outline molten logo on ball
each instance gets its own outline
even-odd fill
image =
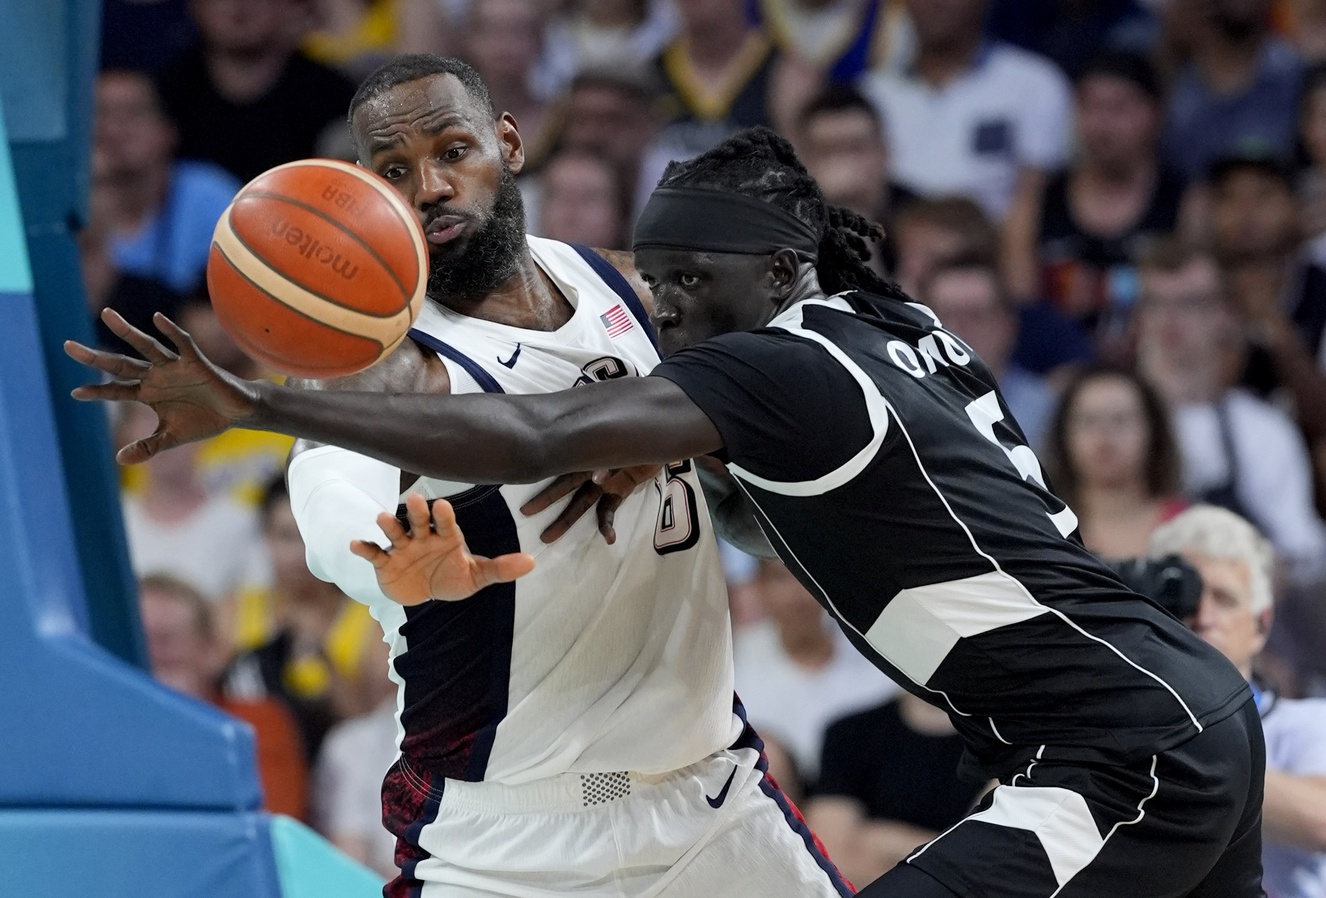
[[[357,218],[361,215],[363,206],[356,200],[354,195],[337,182],[333,182],[325,187],[322,193],[323,198],[331,203],[339,210]]]
[[[323,244],[317,239],[282,219],[276,219],[272,225],[273,236],[284,239],[289,244],[296,247],[299,254],[305,258],[330,266],[333,271],[347,280],[352,280],[359,271],[359,266],[344,258],[333,249]]]

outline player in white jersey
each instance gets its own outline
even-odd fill
[[[691,461],[668,465],[616,507],[614,540],[603,539],[586,518],[550,545],[539,539],[558,511],[525,516],[520,508],[549,484],[498,486],[433,482],[337,447],[299,443],[289,467],[292,502],[314,572],[370,606],[391,647],[391,675],[398,685],[399,757],[383,783],[384,822],[397,837],[401,875],[384,890],[387,896],[561,895],[834,896],[851,892],[766,772],[759,740],[746,724],[732,695],[731,638],[721,566]],[[494,117],[485,87],[468,65],[437,57],[402,57],[368,77],[351,106],[351,130],[362,162],[392,182],[420,215],[430,245],[429,297],[409,341],[363,374],[335,382],[297,382],[306,389],[546,393],[593,381],[646,374],[660,360],[640,295],[619,269],[594,250],[523,236],[523,213],[513,175],[524,159],[511,116]],[[349,551],[353,539],[384,539],[375,519],[409,494],[448,498],[475,554],[497,557],[524,552],[535,556],[535,571],[515,582],[494,582],[467,600],[403,606],[385,597],[370,564]]]

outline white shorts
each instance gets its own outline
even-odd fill
[[[657,896],[709,898],[837,898],[854,893],[831,864],[793,806],[767,775],[758,740],[750,729],[736,745],[687,768],[654,777],[631,773],[567,774],[517,786],[444,780],[442,789],[423,794],[425,779],[399,763],[392,771],[417,790],[419,818],[406,827],[395,826],[402,874],[384,890],[388,898],[548,898],[569,895],[639,898]]]

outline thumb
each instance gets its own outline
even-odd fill
[[[478,570],[478,579],[484,586],[513,581],[531,572],[535,566],[534,556],[524,553],[513,553],[491,559],[483,558],[475,558]]]
[[[116,461],[122,465],[138,464],[146,461],[163,451],[172,448],[178,444],[178,440],[163,427],[159,427],[154,433],[147,437],[132,443],[122,448],[116,455]]]

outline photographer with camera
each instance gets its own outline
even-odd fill
[[[1219,650],[1252,682],[1251,663],[1265,643],[1272,616],[1272,574],[1274,559],[1272,547],[1246,520],[1225,509],[1197,504],[1157,529],[1150,540],[1149,554],[1160,561],[1138,566],[1137,574],[1151,583],[1150,595],[1182,619],[1208,643]],[[1274,898],[1317,898],[1326,893],[1326,699],[1282,699],[1253,681],[1254,693],[1262,720],[1267,750],[1263,827],[1264,888]],[[1192,595],[1179,566],[1165,558],[1176,554],[1195,568],[1203,581],[1195,606],[1182,607],[1184,594]]]

